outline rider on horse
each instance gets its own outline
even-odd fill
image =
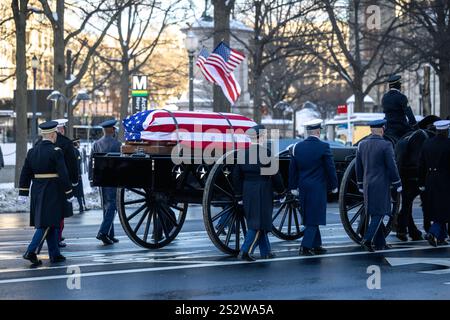
[[[387,122],[385,134],[397,140],[417,126],[417,122],[412,111],[410,106],[409,106],[407,97],[400,92],[401,88],[401,81],[400,83],[401,76],[397,75],[393,75],[388,79],[389,87],[389,91],[383,95],[382,102],[383,111],[385,114],[385,118]]]

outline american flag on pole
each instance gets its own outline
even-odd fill
[[[125,129],[125,139],[128,141],[136,141],[143,140],[151,142],[176,142],[179,140],[183,144],[188,145],[194,148],[205,148],[212,144],[219,144],[226,148],[232,147],[236,142],[238,147],[248,147],[250,142],[245,133],[248,129],[256,125],[254,121],[242,115],[229,113],[179,111],[153,110],[147,110],[130,116],[123,120],[123,124]],[[175,117],[177,124],[175,123],[174,118]]]
[[[225,43],[221,42],[210,55],[207,55],[206,49],[202,49],[202,50],[197,61],[197,65],[201,70],[207,80],[220,86],[224,94],[233,106],[241,94],[241,90],[240,85],[236,80],[233,73],[234,69],[244,60],[245,55],[227,46]]]

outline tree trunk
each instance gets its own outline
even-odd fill
[[[253,101],[253,119],[256,123],[260,123],[261,119],[261,113],[263,100],[262,99],[262,75],[259,71],[254,71],[253,76],[253,84],[254,88]]]
[[[126,118],[129,114],[129,97],[130,83],[130,79],[129,60],[125,60],[127,61],[122,62],[122,70],[120,80],[120,99],[121,103],[120,108],[120,121],[121,121]],[[120,140],[123,141],[124,137],[122,133],[119,137]]]
[[[423,116],[431,115],[431,104],[430,83],[430,66],[428,65],[424,67],[424,79],[422,96],[423,110]]]
[[[16,33],[16,93],[15,97],[16,127],[16,151],[15,174],[15,187],[18,187],[21,170],[27,153],[27,97],[26,48],[26,20],[28,0],[12,0],[12,7],[14,15]]]
[[[53,32],[54,40],[53,38],[54,60],[54,89],[65,95],[67,94],[66,90],[65,77],[65,56],[64,21],[64,0],[57,0],[56,9],[57,19],[53,25]],[[63,118],[66,110],[67,101],[64,101],[64,99],[59,99],[56,104],[56,108],[53,110],[54,114],[53,118]],[[68,100],[71,97],[67,97]]]
[[[230,13],[233,6],[234,1],[218,0],[213,0],[214,10],[214,48],[222,41],[228,44],[230,43],[230,32],[229,28],[230,18]],[[223,93],[221,88],[214,84],[213,91],[213,111],[218,112],[230,112],[230,104]]]
[[[354,108],[353,112],[365,112],[364,107],[364,99],[363,80],[361,75],[359,76],[355,74],[353,83],[354,83],[353,87],[353,91],[355,98]]]
[[[439,63],[439,81],[440,103],[440,117],[444,119],[450,116],[450,61],[442,59]]]
[[[67,117],[68,121],[67,126],[67,130],[66,135],[70,138],[74,138],[73,135],[73,128],[74,122],[72,102],[68,102]],[[66,53],[67,60],[66,79],[71,79],[71,72],[72,54],[71,50],[67,50]],[[73,94],[73,87],[71,86],[66,86],[67,99],[71,98]]]

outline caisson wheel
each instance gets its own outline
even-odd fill
[[[118,211],[120,220],[125,232],[132,241],[138,245],[150,249],[155,249],[160,248],[170,243],[177,235],[181,229],[185,219],[188,206],[188,203],[178,203],[172,202],[165,194],[153,192],[149,189],[119,188],[117,192],[118,202]]]

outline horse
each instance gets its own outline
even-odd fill
[[[419,189],[418,180],[418,172],[420,155],[424,142],[435,135],[433,128],[433,122],[440,120],[440,118],[434,115],[430,115],[421,120],[418,124],[418,129],[413,131],[409,132],[398,140],[395,144],[395,151],[396,159],[403,187],[401,208],[396,225],[396,237],[403,241],[407,241],[409,235],[413,241],[423,240],[422,233],[415,224],[412,215],[412,208],[414,199],[420,195],[423,204],[422,194]],[[423,210],[424,216],[424,228],[427,233],[430,226],[430,222],[426,210]]]

